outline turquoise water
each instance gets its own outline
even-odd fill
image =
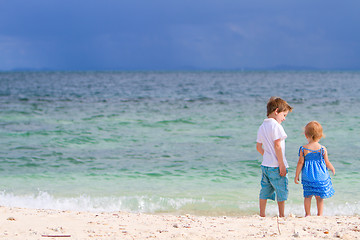
[[[360,214],[359,190],[360,174],[357,169],[360,156],[359,144],[360,72],[255,72],[50,72],[0,73],[0,205],[21,207],[100,211],[124,211],[154,213],[185,213],[205,215],[247,215],[258,213],[258,200],[261,156],[255,150],[256,131],[266,116],[266,104],[269,97],[275,95],[285,98],[294,108],[283,125],[288,135],[286,153],[289,164],[290,195],[286,208],[286,213],[303,214],[302,186],[293,184],[299,146],[306,143],[302,128],[308,121],[316,120],[322,123],[326,136],[321,143],[328,148],[330,160],[336,168],[336,175],[332,179],[336,194],[325,202],[325,215]],[[270,203],[267,210],[271,214],[277,214],[276,203]]]

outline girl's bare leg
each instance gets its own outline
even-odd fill
[[[321,216],[323,215],[323,211],[324,201],[321,197],[317,196],[315,197],[316,199],[318,214],[316,215]]]
[[[305,217],[307,216],[311,216],[310,210],[311,208],[311,202],[312,196],[304,198],[304,203],[305,213]]]

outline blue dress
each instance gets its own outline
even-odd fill
[[[324,150],[322,146],[319,150],[312,150],[305,148],[302,145],[299,150],[299,157],[302,150],[304,158],[304,164],[302,170],[302,176],[301,180],[303,187],[304,194],[303,192],[304,197],[319,196],[324,199],[324,198],[328,198],[334,195],[334,190],[332,184],[331,179],[326,166],[323,155],[324,155]],[[310,151],[305,156],[304,149]]]

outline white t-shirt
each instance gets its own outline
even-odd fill
[[[259,128],[257,136],[257,142],[262,144],[264,151],[263,160],[262,165],[269,167],[280,167],[276,155],[274,145],[275,140],[281,139],[281,145],[283,157],[283,161],[286,168],[289,168],[287,161],[285,157],[285,140],[287,136],[281,124],[276,121],[275,119],[271,118],[266,118],[262,124]]]

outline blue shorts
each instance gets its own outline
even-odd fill
[[[287,175],[283,177],[281,176],[280,175],[280,171],[278,167],[271,167],[261,166],[262,172],[261,189],[259,198],[262,199],[270,199],[275,200],[275,192],[276,194],[276,200],[279,202],[287,200],[288,196],[288,180]]]

